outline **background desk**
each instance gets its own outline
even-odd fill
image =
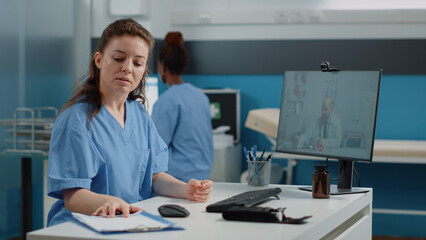
[[[426,164],[426,141],[393,140],[375,140],[374,145],[373,156],[372,163],[403,164]],[[293,173],[293,169],[297,164],[297,160],[315,160],[324,161],[325,158],[310,156],[298,155],[275,152],[270,152],[274,158],[278,158],[287,159],[288,161],[287,167],[282,168],[287,172],[286,181],[287,184],[292,184]],[[426,211],[422,210],[390,209],[375,208],[373,211],[375,213],[394,214],[407,215],[426,216]]]
[[[35,240],[64,239],[166,239],[170,240],[177,239],[241,239],[245,240],[254,239],[320,239],[371,239],[372,227],[371,209],[372,203],[372,190],[364,194],[357,194],[333,196],[329,199],[313,199],[311,193],[297,189],[297,186],[275,185],[269,187],[279,187],[283,190],[280,195],[280,200],[273,200],[266,202],[261,206],[280,207],[286,207],[285,215],[292,217],[299,217],[307,215],[313,215],[305,224],[299,225],[225,221],[219,213],[207,213],[204,208],[209,204],[242,192],[257,189],[240,183],[215,183],[213,192],[208,203],[199,203],[186,200],[164,197],[157,197],[134,204],[154,214],[158,214],[157,208],[163,204],[170,203],[179,204],[188,209],[191,213],[189,217],[180,219],[170,219],[187,230],[179,231],[169,231],[102,235],[81,226],[73,222],[69,222],[31,232],[27,234],[27,239]]]
[[[426,164],[426,141],[393,140],[375,140],[374,145],[372,163],[391,163],[414,164]],[[323,157],[318,157],[301,155],[289,154],[277,152],[268,152],[264,155],[272,154],[272,158],[277,158],[288,159],[288,166],[284,168],[287,173],[286,184],[292,184],[293,170],[294,167],[297,163],[296,159],[299,160],[318,160],[323,161],[326,159]],[[258,157],[260,157],[261,153],[257,153]]]

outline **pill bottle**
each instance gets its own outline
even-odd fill
[[[315,168],[315,172],[313,173],[312,180],[312,194],[313,198],[329,198],[330,194],[330,175],[326,166],[320,165],[316,165]]]

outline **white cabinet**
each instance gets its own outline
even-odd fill
[[[213,167],[209,179],[216,182],[240,182],[240,178],[242,166],[241,154],[242,148],[240,143],[234,145],[228,146],[220,146],[222,147],[215,146],[214,151],[214,158]]]

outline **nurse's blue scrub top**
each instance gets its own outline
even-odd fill
[[[132,100],[126,100],[126,113],[125,130],[103,105],[98,115],[95,115],[89,125],[88,104],[84,102],[75,104],[63,111],[56,120],[52,131],[49,155],[47,179],[47,187],[48,195],[58,199],[51,208],[48,217],[48,227],[72,219],[71,212],[65,208],[63,199],[62,190],[70,188],[85,188],[97,193],[110,195],[118,197],[129,203],[133,203],[152,197],[152,176],[156,173],[167,171],[168,151],[167,147],[159,135],[151,119],[140,102]]]
[[[200,180],[208,179],[210,174],[213,162],[213,142],[210,103],[208,97],[199,89],[187,83],[173,85],[161,95],[154,105],[152,115],[153,120],[160,135],[168,146],[169,150],[169,154],[168,173],[182,181],[187,182],[192,178]]]

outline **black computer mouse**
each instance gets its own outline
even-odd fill
[[[181,206],[173,204],[167,204],[160,206],[158,209],[159,212],[162,217],[186,217],[190,214],[188,210]]]

